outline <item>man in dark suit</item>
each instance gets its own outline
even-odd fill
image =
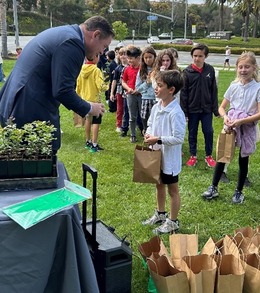
[[[110,24],[102,16],[95,16],[88,19],[83,23],[79,25],[68,25],[48,29],[42,32],[31,40],[24,48],[12,71],[0,93],[0,121],[2,126],[5,126],[8,118],[13,117],[18,127],[36,120],[49,121],[58,129],[55,133],[56,139],[53,144],[53,150],[58,150],[60,146],[60,128],[59,107],[61,102],[67,108],[75,112],[84,117],[89,113],[94,116],[98,116],[103,114],[105,110],[104,105],[100,103],[89,103],[83,100],[75,91],[76,80],[78,76],[85,58],[92,60],[95,56],[103,53],[104,49],[108,47],[114,37],[114,33]]]

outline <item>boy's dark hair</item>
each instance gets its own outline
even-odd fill
[[[126,53],[128,57],[133,57],[135,58],[141,56],[142,52],[140,48],[133,46],[129,46],[127,49]]]
[[[115,58],[115,51],[111,50],[106,53],[107,57],[109,57],[109,59],[114,60]]]
[[[206,57],[208,56],[209,52],[209,47],[208,49],[207,45],[203,44],[199,44],[201,43],[197,44],[191,49],[191,56],[193,56],[194,49],[195,50],[199,50],[204,51]]]
[[[167,85],[167,88],[173,87],[175,88],[174,95],[176,95],[181,89],[184,85],[184,78],[182,73],[177,70],[168,70],[164,71],[160,71],[156,74],[155,78],[156,82],[159,81],[161,81]]]

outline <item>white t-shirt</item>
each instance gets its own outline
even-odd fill
[[[230,103],[230,108],[243,111],[250,115],[252,115],[258,112],[258,103],[260,103],[260,83],[255,81],[256,80],[253,80],[249,83],[245,84],[245,85],[240,82],[235,82],[231,83],[231,84],[225,93],[224,96]]]

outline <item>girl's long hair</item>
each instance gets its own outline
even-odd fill
[[[142,81],[146,80],[146,79],[148,75],[148,67],[144,60],[144,55],[147,53],[149,53],[153,55],[155,60],[156,56],[156,52],[153,47],[149,46],[150,47],[146,47],[143,51],[141,57],[140,72],[139,70],[140,77]]]
[[[255,69],[253,73],[253,79],[258,82],[260,81],[259,76],[259,68],[257,63],[256,58],[254,53],[250,51],[245,51],[239,56],[236,62],[236,67],[237,67],[240,61],[248,60],[251,65],[253,65]],[[240,79],[238,75],[238,73],[235,81],[239,81]]]
[[[178,69],[176,61],[171,50],[169,49],[164,49],[160,51],[157,56],[154,63],[152,73],[152,75],[154,78],[158,71],[160,71],[160,67],[162,66],[162,60],[163,56],[168,55],[171,61],[171,63],[168,69],[166,70],[169,70]]]

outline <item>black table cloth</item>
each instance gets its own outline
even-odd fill
[[[94,268],[87,244],[81,226],[81,221],[78,206],[74,206],[65,209],[57,214],[38,224],[24,231],[24,229],[0,211],[0,293],[94,293],[99,292]],[[51,191],[50,189],[43,190],[25,191],[18,191],[0,192],[0,208],[38,196]],[[58,189],[64,186],[63,180],[68,178],[64,165],[59,162],[58,165],[59,174],[58,181]]]

